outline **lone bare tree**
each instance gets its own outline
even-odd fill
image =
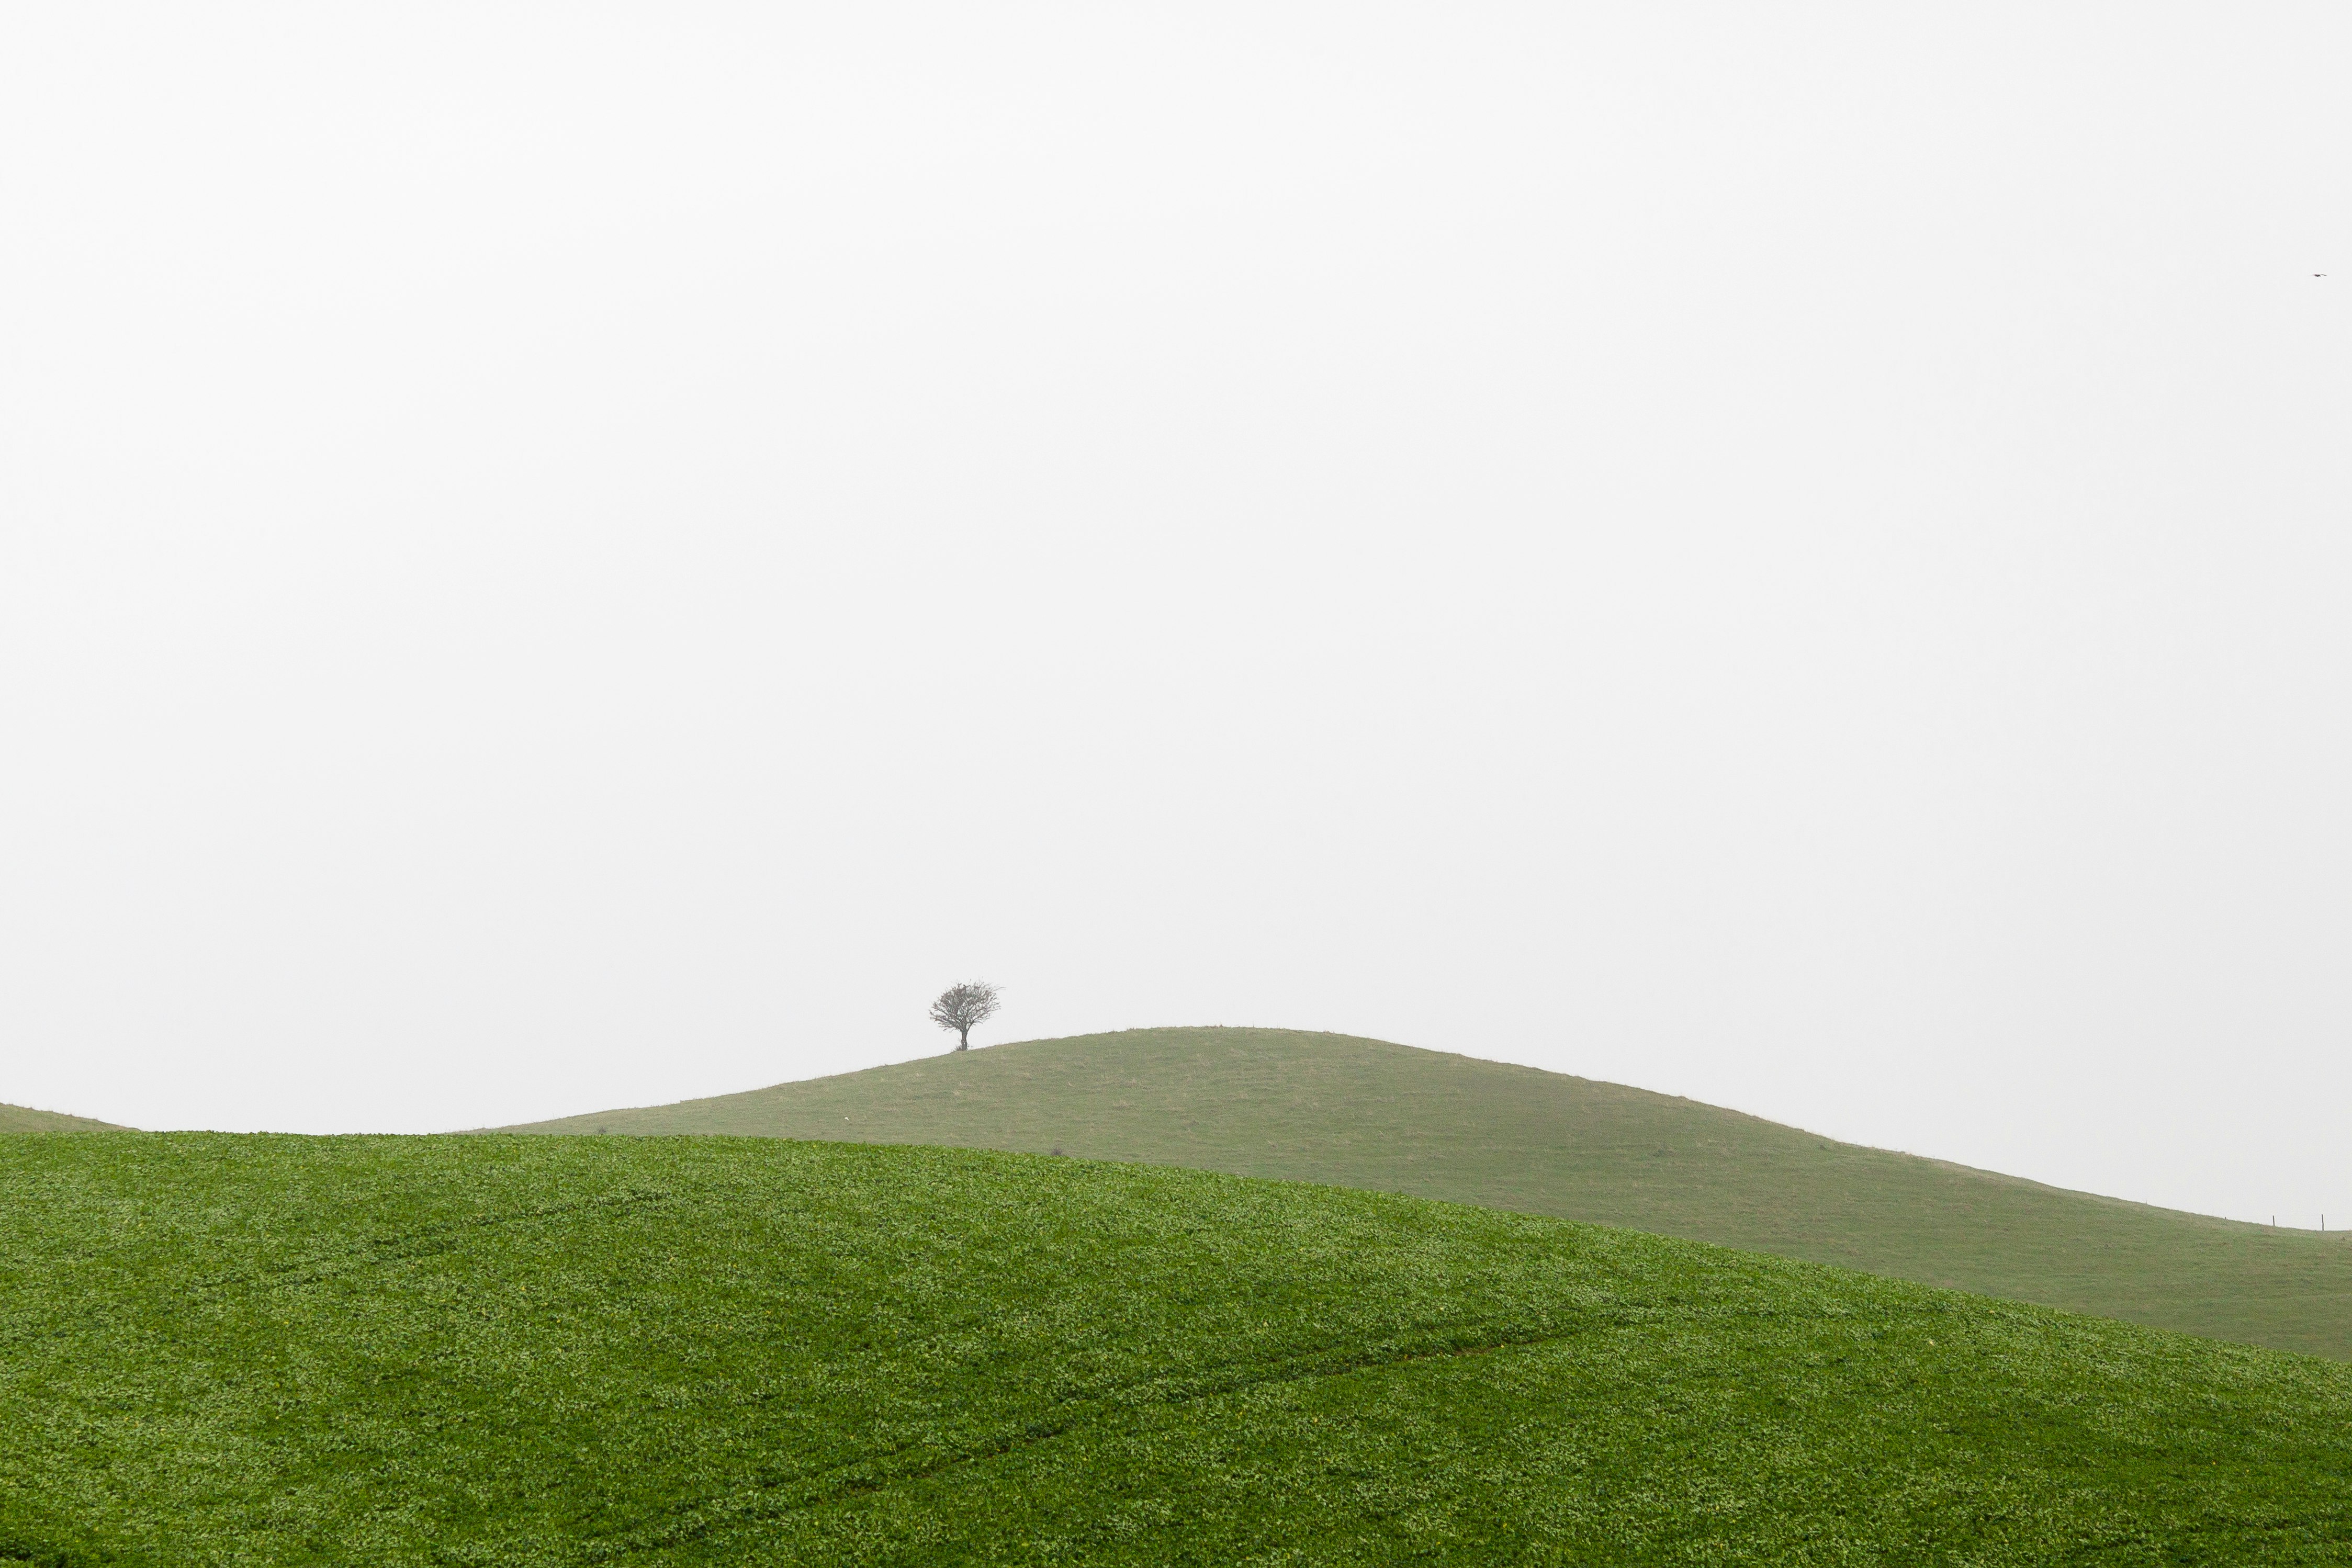
[[[959,1033],[958,1051],[969,1050],[969,1032],[998,1010],[999,998],[998,988],[990,983],[975,981],[957,984],[941,993],[930,1007],[929,1017],[940,1027]]]

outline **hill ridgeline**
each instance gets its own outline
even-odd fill
[[[0,1134],[22,1133],[122,1131],[130,1130],[105,1122],[9,1104],[0,1103]]]
[[[1401,1193],[1683,1237],[2270,1347],[2352,1361],[2352,1247],[2346,1240],[2180,1213],[1832,1140],[1731,1111],[1610,1083],[1353,1037],[1287,1030],[1156,1029],[1015,1043],[677,1104],[574,1116],[509,1130],[538,1133],[710,1134],[1053,1152]]]

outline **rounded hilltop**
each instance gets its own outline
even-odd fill
[[[1208,1026],[1146,1029],[1011,1043],[670,1105],[599,1112],[508,1130],[527,1132],[726,1135],[954,1145],[1157,1164],[1402,1193],[1679,1236],[2278,1348],[2352,1360],[2352,1245],[2071,1191],[1931,1159],[1852,1145],[1727,1109],[1610,1082],[1345,1034],[1263,1028]]]

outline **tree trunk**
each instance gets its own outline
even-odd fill
[[[969,1031],[967,1028],[960,1030],[960,1041],[957,1050],[961,1051],[969,1051]]]

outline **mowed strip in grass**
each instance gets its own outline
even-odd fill
[[[1160,1029],[1013,1044],[673,1105],[601,1113],[509,1130],[661,1134],[700,1133],[953,1145],[1142,1161],[1391,1191],[1640,1228],[2283,1349],[2352,1361],[2352,1246],[2344,1236],[2279,1230],[2088,1195],[1913,1155],[1853,1145],[1728,1110],[1606,1082],[1341,1035],[1257,1029]]]
[[[1177,1170],[981,1152],[712,1138],[352,1138],[120,1134],[0,1138],[0,1560],[59,1564],[1076,1563],[2336,1563],[2352,1558],[2352,1367],[1633,1232],[1383,1195]]]

